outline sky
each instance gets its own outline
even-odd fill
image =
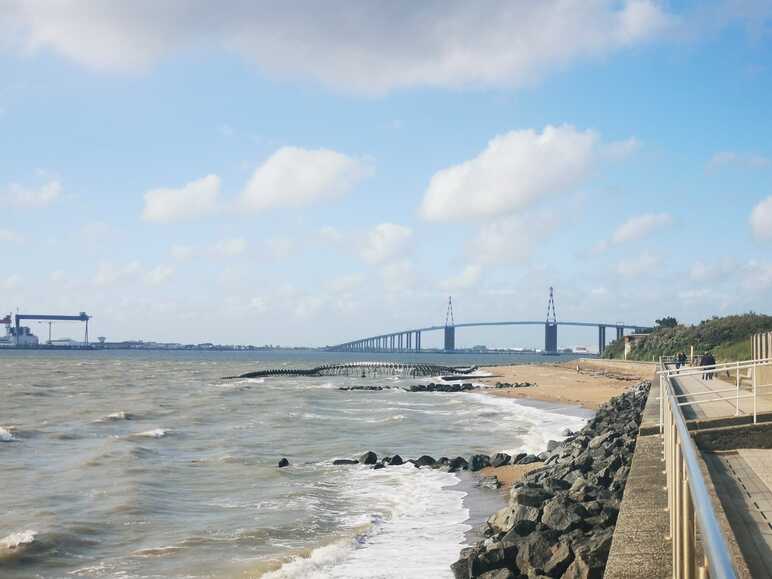
[[[0,312],[90,313],[92,334],[119,339],[317,346],[444,322],[448,297],[453,295],[455,322],[545,319],[549,287],[554,287],[558,320],[648,323],[668,314],[690,324],[712,316],[772,309],[772,2],[753,0],[618,0],[317,2],[298,0],[288,2],[0,0]],[[543,328],[459,330],[457,345],[542,346]],[[594,331],[560,329],[559,346],[596,345]],[[78,337],[80,329],[55,325],[54,337]],[[441,339],[426,335],[425,347]]]

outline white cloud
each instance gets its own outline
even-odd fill
[[[617,265],[616,270],[621,276],[632,278],[641,276],[647,274],[655,274],[657,269],[661,265],[662,259],[646,251],[634,258],[628,258],[621,260]]]
[[[144,278],[146,284],[148,285],[155,286],[163,284],[171,278],[175,271],[173,267],[164,265],[160,265],[145,273]]]
[[[610,239],[601,241],[593,247],[593,253],[601,253],[612,247],[620,245],[625,243],[642,239],[657,229],[671,225],[673,221],[672,215],[668,213],[665,212],[661,213],[649,213],[643,214],[630,218],[615,229]]]
[[[376,226],[369,233],[361,250],[361,255],[364,260],[371,264],[381,264],[402,256],[409,250],[412,237],[412,229],[401,225],[390,223],[384,223]]]
[[[20,243],[23,241],[23,237],[15,231],[7,229],[0,229],[0,242],[5,242]]]
[[[722,151],[713,155],[707,164],[707,170],[716,170],[728,166],[736,166],[742,168],[762,169],[772,166],[772,159],[759,154],[751,153],[743,153],[728,151]]]
[[[411,289],[416,284],[416,273],[413,265],[408,259],[404,259],[381,266],[380,272],[385,291],[392,293],[402,293]]]
[[[699,260],[693,263],[689,270],[689,278],[694,282],[698,283],[713,282],[718,280],[725,279],[735,274],[742,267],[733,258],[727,257],[714,260],[709,263]]]
[[[362,285],[365,280],[365,276],[360,273],[355,273],[338,276],[334,278],[326,283],[326,285],[330,291],[336,294],[344,294],[349,293]]]
[[[469,264],[462,271],[440,282],[440,288],[448,290],[463,289],[467,289],[474,286],[478,283],[481,276],[482,270],[481,266],[477,264]]]
[[[425,220],[444,221],[497,217],[524,209],[544,198],[553,197],[574,189],[581,184],[602,152],[597,134],[592,131],[580,131],[570,125],[556,126],[547,125],[541,133],[533,130],[517,130],[495,137],[477,157],[457,165],[446,168],[434,174],[425,193],[420,211]]]
[[[482,226],[476,236],[467,243],[467,254],[470,259],[480,264],[522,264],[528,261],[535,251],[539,242],[547,238],[558,226],[559,220],[556,214],[548,212],[525,216],[516,215],[493,221]]]
[[[286,259],[292,255],[295,250],[295,242],[291,239],[287,237],[275,237],[265,241],[265,248],[269,257],[273,259],[280,260]]]
[[[0,289],[9,290],[15,289],[21,285],[22,279],[19,274],[12,274],[4,279],[0,280]]]
[[[12,206],[23,208],[43,208],[52,204],[60,197],[62,188],[60,181],[54,179],[48,181],[37,188],[28,188],[16,183],[9,184],[4,191],[0,192],[0,201],[10,204]]]
[[[352,158],[338,152],[327,149],[312,150],[295,147],[281,147],[257,168],[241,194],[240,203],[243,208],[253,211],[259,211],[280,207],[305,207],[321,201],[339,198],[347,193],[362,179],[372,173],[372,168],[368,162]]]
[[[190,259],[195,255],[196,251],[194,247],[189,245],[181,244],[173,244],[170,250],[170,253],[173,258],[180,261],[184,261]]]
[[[428,0],[418,8],[411,3],[307,2],[282,3],[238,2],[223,10],[217,2],[134,0],[104,0],[97,2],[26,0],[7,0],[4,5],[6,45],[25,52],[50,50],[94,69],[138,71],[173,53],[203,47],[237,51],[274,77],[312,78],[332,86],[367,93],[378,93],[401,87],[428,86],[523,86],[573,62],[599,58],[652,40],[671,29],[676,19],[656,0],[545,0],[534,2]]]
[[[772,240],[772,196],[769,196],[756,205],[753,209],[750,218],[750,223],[754,237],[759,241]]]
[[[202,178],[188,183],[179,188],[161,188],[149,190],[144,194],[145,203],[142,216],[144,220],[165,223],[195,219],[214,213],[218,208],[218,199],[220,188],[220,180],[217,175],[211,174]]]
[[[232,257],[241,255],[246,251],[248,246],[247,242],[244,238],[238,237],[240,238],[230,238],[217,241],[208,248],[207,253],[215,257]]]
[[[133,281],[141,272],[141,264],[137,261],[132,261],[123,265],[117,265],[110,262],[103,262],[99,264],[93,280],[94,284],[98,286],[110,286],[120,282],[126,282]]]

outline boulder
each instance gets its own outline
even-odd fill
[[[583,520],[583,516],[586,512],[581,505],[575,503],[564,495],[559,495],[547,502],[544,506],[541,519],[542,523],[553,529],[563,532],[569,531],[580,526]]]
[[[378,458],[376,454],[372,451],[368,451],[361,455],[358,461],[366,465],[372,465],[378,462]]]
[[[543,570],[546,575],[550,577],[561,577],[573,560],[574,556],[567,540],[561,538],[560,542],[552,547],[550,557],[544,565]]]
[[[509,464],[511,460],[511,456],[505,453],[496,453],[490,460],[491,466],[496,467],[504,466]]]
[[[517,488],[513,488],[511,494],[512,501],[514,504],[523,505],[534,507],[541,507],[544,502],[553,496],[540,486],[530,486],[530,485]]]
[[[504,568],[485,572],[480,575],[478,575],[478,579],[515,579],[516,576],[511,570]]]
[[[392,457],[391,458],[389,462],[390,465],[396,466],[404,464],[404,462],[401,456],[397,454]]]
[[[290,465],[289,460],[286,458],[282,458],[278,463],[278,468],[281,468],[286,467]]]
[[[377,470],[385,468],[385,465],[381,463],[376,463],[371,466],[371,469],[376,470]]]
[[[516,463],[519,464],[530,464],[535,462],[539,462],[539,458],[537,456],[530,454],[528,454],[522,458]]]
[[[501,483],[496,476],[488,476],[480,479],[479,486],[482,488],[486,488],[495,490],[501,487]]]
[[[352,459],[337,459],[333,460],[333,465],[347,465],[358,464],[359,462],[358,460]]]
[[[479,454],[471,456],[469,463],[469,469],[474,472],[486,467],[490,466],[490,459],[488,455]]]
[[[511,463],[514,464],[520,464],[520,461],[527,456],[527,453],[518,453],[512,457],[512,459]]]
[[[468,470],[469,466],[468,462],[462,457],[457,457],[450,460],[448,464],[449,472],[455,472],[459,470]]]
[[[434,458],[428,455],[423,455],[417,459],[414,463],[417,467],[428,466],[433,466],[436,462]]]

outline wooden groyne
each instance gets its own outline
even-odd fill
[[[273,368],[245,373],[238,376],[225,377],[224,379],[251,378],[257,378],[277,376],[300,376],[309,377],[332,376],[357,376],[364,377],[393,376],[420,377],[449,374],[458,375],[467,375],[475,371],[478,367],[456,367],[428,364],[414,364],[383,362],[353,362],[338,364],[328,364],[308,369],[296,368]]]

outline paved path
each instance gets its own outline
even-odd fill
[[[738,404],[735,396],[736,388],[734,381],[729,382],[716,378],[712,380],[704,380],[697,374],[696,376],[675,376],[675,381],[684,394],[695,394],[715,392],[715,396],[707,394],[688,398],[682,398],[682,401],[706,400],[713,398],[726,397],[730,399],[683,407],[686,418],[715,418],[735,415],[738,407],[740,415],[753,414],[753,398],[741,399]],[[772,389],[767,388],[764,392],[760,391],[757,400],[757,412],[765,412],[772,411]],[[752,394],[752,387],[745,383],[741,385],[740,396]],[[729,378],[733,380],[733,375]]]

